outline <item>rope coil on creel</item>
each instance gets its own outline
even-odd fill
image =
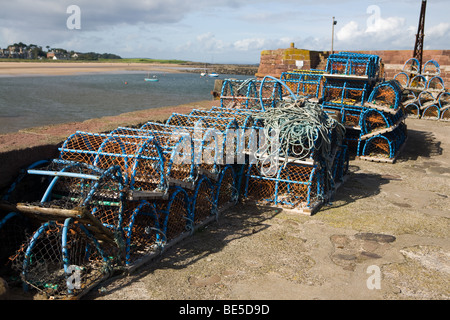
[[[331,132],[336,129],[337,141],[342,141],[345,134],[345,128],[341,123],[330,117],[324,112],[320,105],[303,98],[292,101],[281,101],[276,108],[269,109],[257,116],[264,121],[264,134],[266,139],[266,143],[259,152],[264,156],[259,156],[262,166],[267,163],[267,160],[273,161],[278,156],[284,158],[284,167],[289,162],[289,158],[301,160],[311,156],[314,151],[324,162],[328,172],[331,170],[332,162],[331,153],[332,149]],[[278,135],[270,135],[275,131]],[[278,138],[278,142],[273,140]]]

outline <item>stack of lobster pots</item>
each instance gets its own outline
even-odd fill
[[[439,64],[434,60],[429,60],[422,67],[416,58],[412,58],[406,61],[401,72],[397,73],[394,77],[401,85],[405,98],[403,103],[405,110],[409,117],[414,118],[445,121],[450,121],[450,94],[447,90],[443,79],[441,76],[441,70]]]
[[[406,117],[403,106],[404,95],[401,85],[396,80],[386,81],[382,80],[383,68],[382,61],[378,56],[348,52],[340,52],[329,56],[327,63],[327,67],[322,74],[322,89],[317,97],[326,112],[335,113],[346,127],[346,141],[349,148],[359,158],[364,160],[393,163],[407,140],[407,130],[404,121]]]
[[[212,109],[208,110],[194,110],[189,114],[174,114],[164,123],[148,122],[138,128],[120,127],[107,133],[76,132],[67,138],[60,148],[58,158],[38,161],[22,171],[0,200],[0,273],[4,278],[22,282],[26,290],[36,290],[49,297],[60,299],[80,297],[100,282],[119,271],[131,271],[158,255],[172,245],[193,234],[195,230],[216,219],[223,211],[237,202],[239,197],[237,175],[243,165],[234,160],[242,151],[234,138],[238,131],[255,125],[250,113]],[[224,160],[226,146],[231,150],[227,154],[233,161]]]
[[[337,188],[343,183],[348,167],[348,158],[347,146],[343,143],[344,129],[339,121],[323,110],[317,100],[311,97],[318,94],[321,84],[321,74],[312,72],[306,73],[292,73],[281,79],[266,77],[261,80],[226,80],[223,85],[221,100],[221,107],[231,110],[252,112],[254,118],[258,120],[252,128],[252,137],[257,137],[257,147],[247,153],[248,157],[241,178],[242,184],[241,197],[244,201],[272,207],[276,207],[307,215],[313,214],[332,198]],[[271,137],[278,130],[279,136]],[[259,103],[254,103],[255,99],[260,99]],[[261,142],[263,136],[266,144]]]

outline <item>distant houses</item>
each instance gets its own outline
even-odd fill
[[[36,58],[34,52],[35,52],[34,48],[28,48],[20,46],[16,46],[12,45],[13,46],[9,46],[5,49],[1,49],[0,47],[0,58],[7,58],[30,59],[34,59]]]
[[[32,44],[28,45],[21,42],[8,46],[7,48],[3,49],[0,48],[0,59],[26,59],[33,60],[31,59],[64,60],[88,60],[111,59],[121,59],[121,57],[117,55],[109,53],[104,53],[102,54],[94,52],[80,53],[81,52],[69,51],[59,48],[50,48],[50,46],[47,46],[47,52],[43,51],[41,46],[39,46]]]
[[[71,59],[71,55],[65,52],[61,52],[57,50],[56,51],[52,51],[47,53],[47,59],[56,60],[67,60]]]

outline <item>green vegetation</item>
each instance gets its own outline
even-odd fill
[[[140,58],[123,58],[118,60],[114,59],[115,60],[109,59],[99,59],[99,62],[110,62],[131,63],[152,63],[171,64],[184,64],[189,62],[190,61],[171,59],[167,60],[161,59]]]
[[[171,64],[186,64],[190,61],[171,59],[134,58],[123,58],[115,54],[109,53],[103,53],[89,52],[83,53],[81,52],[69,51],[63,48],[53,48],[47,45],[45,50],[40,46],[33,44],[28,45],[24,43],[20,42],[10,45],[4,49],[0,49],[0,62],[6,61],[11,62],[23,62],[27,61],[31,62],[64,62],[69,61],[74,62],[78,61],[83,62],[93,61],[98,62],[112,63],[116,62],[127,63],[148,63]]]

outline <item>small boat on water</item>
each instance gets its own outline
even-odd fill
[[[220,74],[214,72],[207,75],[210,77],[218,77],[219,75]]]
[[[153,77],[152,76],[151,78],[149,73],[146,78],[144,78],[145,81],[150,82],[158,82],[159,80],[156,76],[155,74]]]

